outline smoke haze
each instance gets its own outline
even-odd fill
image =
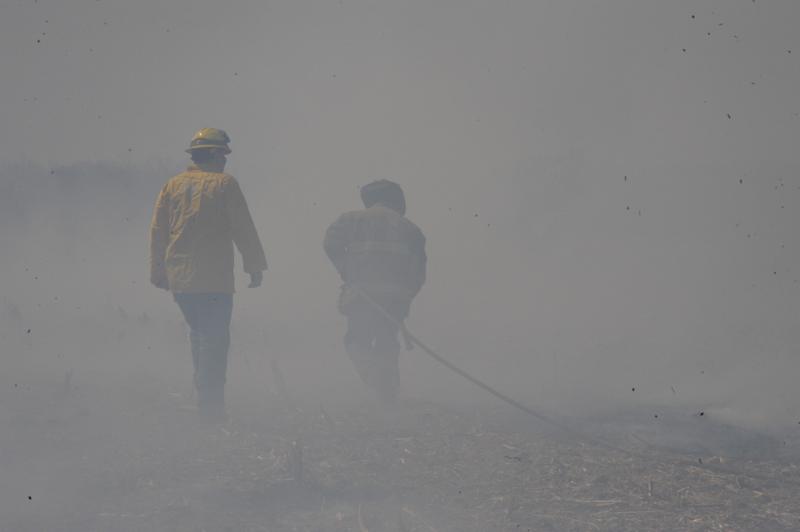
[[[270,401],[269,359],[280,359],[294,394],[310,401],[364,396],[341,344],[345,319],[335,311],[340,280],[320,248],[325,229],[342,211],[360,208],[358,187],[377,178],[398,181],[405,189],[409,216],[427,235],[428,281],[413,305],[408,325],[415,335],[491,385],[549,413],[579,414],[652,405],[715,412],[722,421],[774,431],[796,430],[800,401],[797,389],[800,305],[800,155],[800,36],[800,4],[792,0],[612,1],[247,1],[0,0],[0,238],[1,386],[29,383],[36,394],[69,378],[75,386],[100,385],[111,403],[127,408],[113,387],[126,398],[189,392],[191,365],[182,318],[170,296],[148,284],[147,237],[153,203],[164,181],[185,167],[187,142],[200,127],[223,127],[233,138],[227,170],[241,183],[270,264],[262,289],[248,290],[238,257],[228,392],[235,406]],[[467,404],[491,400],[416,351],[401,356],[404,397]]]

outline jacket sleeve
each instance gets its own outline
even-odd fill
[[[168,244],[169,234],[169,211],[167,187],[165,186],[161,191],[156,201],[150,229],[150,281],[157,286],[166,288],[166,283],[167,275],[165,263],[166,249]]]
[[[231,227],[232,238],[242,257],[244,271],[249,274],[262,271],[267,269],[267,263],[263,248],[243,194],[238,183],[235,179],[231,179],[227,187],[226,201]]]
[[[328,257],[338,272],[343,281],[346,281],[344,268],[347,249],[351,239],[350,220],[347,214],[343,214],[333,223],[329,227],[326,232],[323,243],[323,247]]]
[[[426,241],[425,237],[421,231],[418,232],[414,248],[414,252],[417,268],[413,290],[415,296],[420,290],[426,280],[427,257],[425,249]]]

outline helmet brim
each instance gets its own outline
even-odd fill
[[[206,145],[194,145],[184,151],[191,154],[193,150],[204,149],[218,149],[223,150],[226,155],[231,153],[233,151],[229,147],[217,145],[208,144]]]

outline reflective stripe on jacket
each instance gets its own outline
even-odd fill
[[[216,292],[234,293],[234,243],[242,255],[244,272],[251,273],[262,271],[268,268],[264,252],[245,200],[237,181],[230,175],[193,165],[184,172],[170,179],[163,188],[156,202],[150,233],[150,265],[152,282],[166,278],[170,291],[181,293]]]
[[[375,297],[388,297],[411,301],[425,282],[426,268],[425,237],[418,227],[398,212],[381,204],[377,204],[363,210],[344,213],[327,230],[323,245],[328,256],[338,271],[345,284],[356,284]]]

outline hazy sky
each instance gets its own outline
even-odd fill
[[[534,2],[424,1],[245,1],[3,0],[0,4],[0,68],[3,74],[0,111],[4,124],[0,145],[3,158],[26,156],[37,160],[134,159],[173,155],[183,149],[187,132],[212,123],[231,130],[239,166],[250,169],[262,164],[287,173],[302,158],[329,164],[328,171],[338,172],[353,158],[377,171],[422,159],[428,172],[465,172],[479,158],[497,164],[526,157],[565,154],[568,146],[602,156],[605,161],[728,160],[734,156],[796,162],[799,64],[796,27],[800,6],[792,0],[640,1],[635,0]],[[474,151],[488,143],[491,150],[480,157]]]
[[[410,215],[429,237],[430,281],[417,302],[413,325],[444,347],[472,347],[479,358],[493,349],[521,356],[558,349],[581,360],[625,355],[625,360],[680,361],[703,350],[738,360],[754,354],[741,340],[766,337],[787,353],[800,346],[796,325],[800,312],[800,242],[797,238],[800,176],[800,2],[790,0],[376,1],[47,0],[0,0],[0,161],[55,165],[96,160],[140,164],[156,161],[181,162],[191,133],[207,125],[226,129],[233,139],[230,170],[242,182],[272,265],[263,297],[244,294],[239,306],[279,319],[322,319],[330,314],[338,282],[318,247],[325,227],[340,211],[358,207],[357,186],[379,177],[397,180],[406,188]],[[129,270],[146,283],[145,256]]]

